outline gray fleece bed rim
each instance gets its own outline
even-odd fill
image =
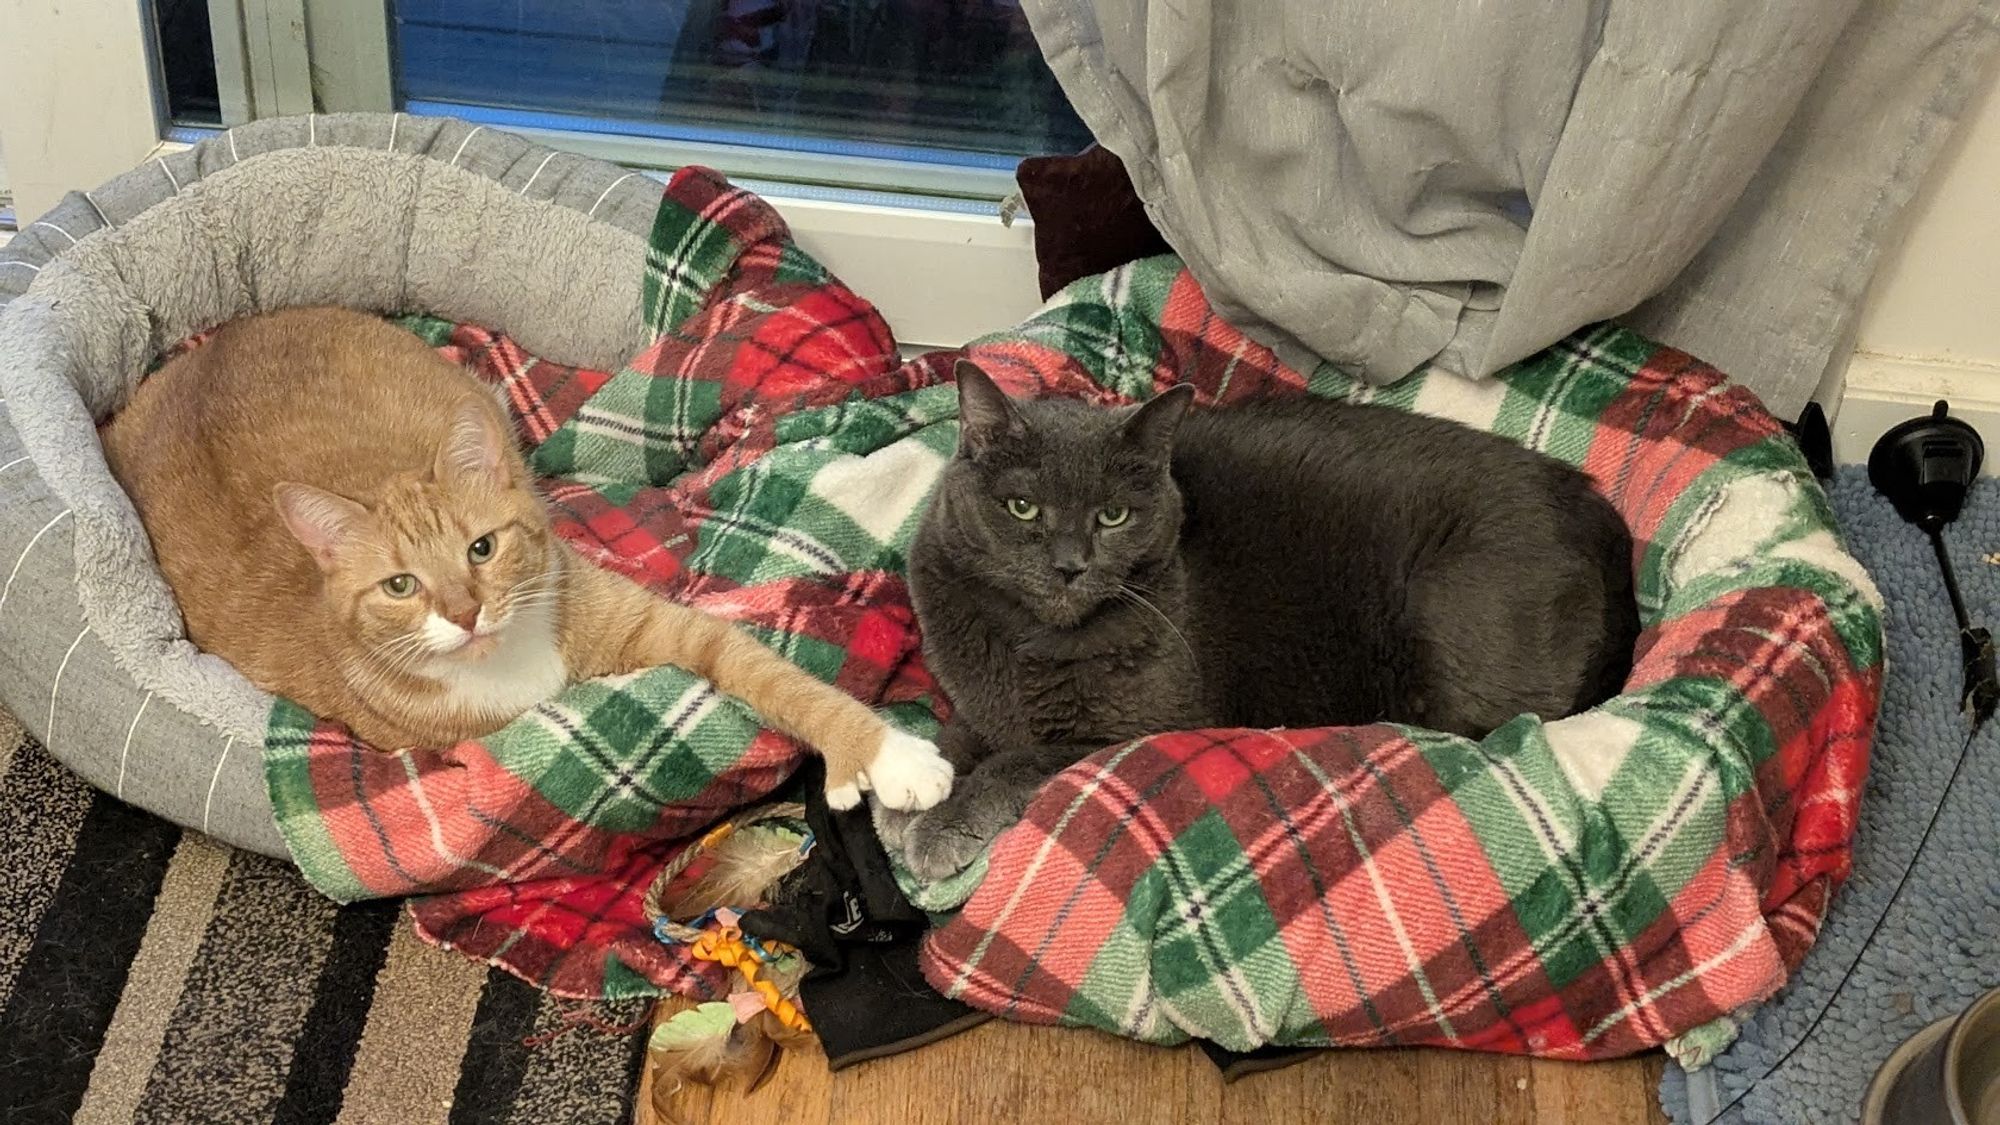
[[[62,762],[101,789],[176,822],[265,855],[289,856],[272,818],[260,753],[271,700],[222,661],[191,646],[133,507],[108,473],[95,433],[163,350],[194,332],[254,311],[332,303],[384,313],[424,312],[501,329],[536,354],[572,364],[614,368],[644,345],[638,281],[662,187],[645,174],[535,145],[515,135],[457,120],[400,114],[319,115],[246,124],[66,198],[0,249],[0,702]]]

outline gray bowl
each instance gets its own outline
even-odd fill
[[[1961,1014],[1934,1022],[1897,1048],[1884,1063],[1869,1086],[1863,1102],[1861,1120],[1866,1125],[2000,1125],[2000,988],[1981,996]]]

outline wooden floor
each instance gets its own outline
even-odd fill
[[[1280,1071],[1250,1076],[1227,1086],[1198,1050],[1151,1048],[1090,1031],[1028,1027],[996,1022],[908,1054],[862,1064],[831,1076],[818,1053],[790,1052],[767,1083],[752,1095],[686,1088],[672,1099],[678,1119],[686,1125],[926,1125],[930,1123],[1041,1122],[1047,1125],[1212,1125],[1281,1125],[1302,1121],[1370,1125],[1665,1125],[1655,1097],[1664,1056],[1591,1064],[1557,1063],[1438,1050],[1330,1052]]]

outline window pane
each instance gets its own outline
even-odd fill
[[[487,0],[393,0],[400,96],[409,101],[455,103],[644,123],[688,139],[1008,168],[1018,156],[1078,150],[1090,141],[1039,54],[1016,0],[526,0],[498,6]],[[614,124],[578,125],[615,132]]]
[[[218,91],[207,0],[154,0],[153,9],[157,26],[169,119],[186,125],[214,125],[220,123]]]

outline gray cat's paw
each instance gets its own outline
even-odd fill
[[[990,807],[967,807],[952,802],[913,817],[902,831],[900,844],[905,867],[924,883],[934,883],[955,875],[978,859],[994,839],[1018,819],[1018,814],[1009,817]]]
[[[973,777],[987,785],[973,785],[927,813],[919,813],[902,828],[902,864],[926,884],[949,878],[970,866],[1000,834],[1015,826],[1035,791],[1031,788]]]
[[[873,806],[873,818],[878,838],[885,850],[893,854],[901,852],[905,845],[909,827],[922,813],[893,809],[878,803]]]

